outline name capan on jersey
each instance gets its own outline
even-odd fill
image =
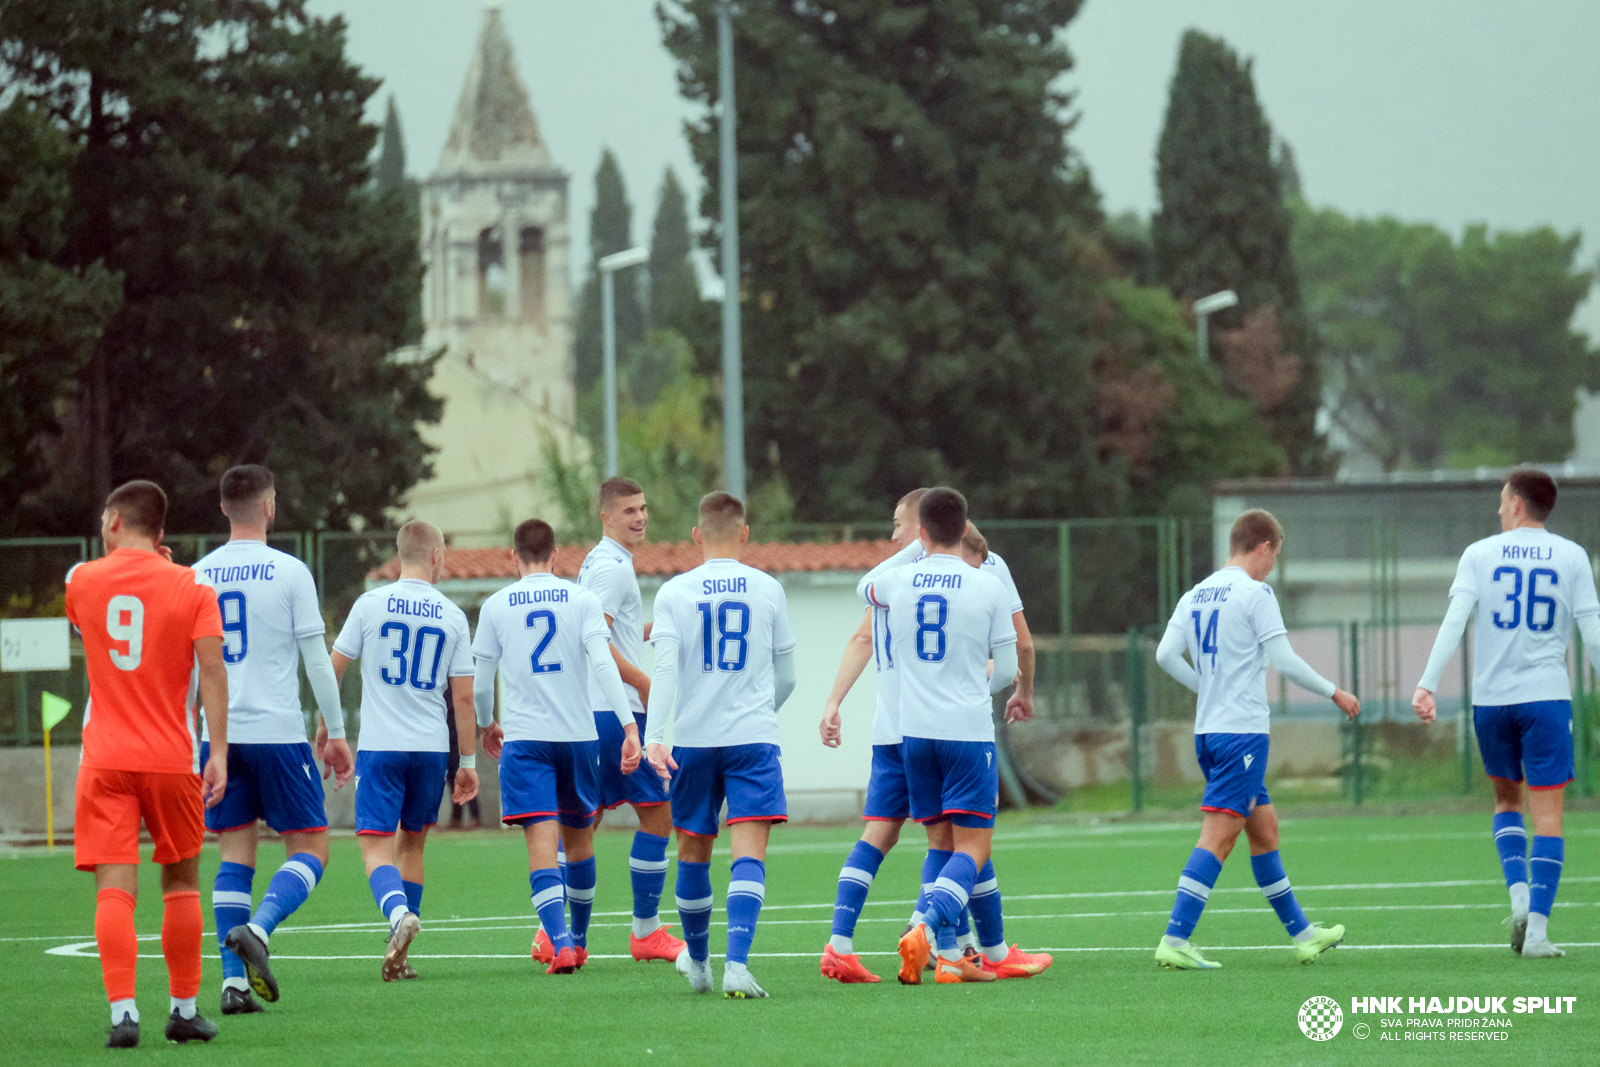
[[[1523,527],[1478,541],[1464,551],[1449,595],[1470,594],[1477,602],[1472,696],[1475,706],[1496,706],[1572,698],[1566,657],[1576,618],[1600,612],[1590,558],[1582,546],[1546,530]]]
[[[326,632],[312,575],[303,562],[260,541],[242,540],[226,543],[197,562],[194,570],[216,589],[224,633],[223,655],[228,675],[228,739],[234,743],[267,744],[297,744],[306,741],[307,733],[300,697],[298,640]],[[203,723],[204,739],[209,740],[209,723]]]
[[[896,651],[899,727],[903,736],[956,741],[994,741],[994,730],[987,670],[991,650],[1017,641],[1012,615],[1012,595],[993,573],[971,567],[957,556],[940,553],[887,573],[866,586],[864,593],[869,604],[889,611],[889,642]]]
[[[444,699],[450,677],[472,676],[474,670],[467,619],[463,611],[426,581],[404,579],[363,594],[355,603],[334,645],[334,651],[350,659],[359,659],[363,683],[359,746],[364,751],[449,752]]]
[[[1270,708],[1266,691],[1267,656],[1262,645],[1271,638],[1287,632],[1272,586],[1252,579],[1241,567],[1222,568],[1182,596],[1168,626],[1182,631],[1199,680],[1195,733],[1269,733]]]
[[[678,689],[673,746],[710,747],[778,743],[773,657],[796,647],[783,586],[771,575],[731,559],[713,559],[664,583],[655,599],[652,643],[670,636],[678,641]]]
[[[596,594],[605,614],[612,618],[611,642],[627,662],[642,670],[644,612],[641,594],[631,552],[610,537],[604,537],[587,555],[580,569],[578,584]],[[593,679],[588,681],[592,711],[611,711],[610,702]],[[624,682],[635,717],[646,714],[636,689]]]
[[[506,741],[590,741],[599,739],[590,698],[591,673],[585,645],[591,638],[609,639],[609,632],[598,596],[586,589],[548,573],[534,573],[490,596],[482,606],[472,650],[476,657],[500,660],[499,677],[503,686],[502,725]]]

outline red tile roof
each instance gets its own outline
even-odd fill
[[[804,543],[754,543],[745,547],[742,562],[770,573],[799,572],[864,572],[890,556],[896,549],[891,541],[883,540],[826,544]],[[511,579],[517,577],[510,548],[490,548],[446,548],[444,580]],[[635,573],[666,578],[692,569],[702,563],[701,551],[692,543],[647,543],[634,552]],[[558,546],[553,557],[554,573],[574,579],[593,544]],[[370,573],[371,579],[394,580],[399,576],[399,560],[393,559]]]

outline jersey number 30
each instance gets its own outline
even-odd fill
[[[381,669],[380,676],[385,683],[394,686],[405,686],[408,681],[408,649],[411,653],[409,664],[409,683],[412,688],[423,691],[431,691],[436,688],[439,668],[446,636],[441,629],[431,626],[421,626],[415,632],[415,647],[411,647],[412,630],[404,623],[389,620],[379,631],[380,638],[388,639],[392,633],[398,635],[397,645],[390,649],[390,655],[398,663],[397,674],[391,675],[387,665]],[[427,659],[426,650],[429,637],[434,638],[429,676],[424,680],[419,673]]]

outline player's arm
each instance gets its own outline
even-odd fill
[[[992,666],[988,681],[990,694],[998,694],[1014,682],[1018,673],[1018,654],[1015,642],[1008,642],[991,648],[990,655]]]
[[[1476,597],[1467,591],[1456,591],[1451,595],[1450,602],[1422,676],[1413,695],[1412,706],[1419,719],[1425,723],[1435,722],[1437,711],[1434,695],[1443,671],[1457,652],[1467,624],[1476,605]]]
[[[857,594],[871,604],[875,603],[869,593],[873,584],[892,571],[916,561],[924,549],[919,540],[914,540],[906,546],[867,572],[858,583]]]
[[[452,675],[449,680],[450,691],[456,721],[458,750],[460,761],[452,801],[456,805],[465,804],[477,796],[479,784],[475,766],[477,718],[473,693],[474,675]]]
[[[1168,625],[1157,648],[1156,657],[1158,665],[1172,677],[1192,691],[1198,694],[1198,679],[1197,672],[1184,656],[1186,649],[1186,640],[1183,630],[1178,626]]]
[[[346,727],[340,693],[340,677],[335,673],[323,634],[317,633],[297,638],[298,647],[320,716],[318,735],[317,757],[323,762],[323,777],[334,776],[336,792],[353,777],[354,761],[346,739]]]
[[[615,645],[608,642],[611,657],[622,681],[636,690],[642,703],[648,711],[650,704],[652,680],[643,670],[629,662],[617,649]]]
[[[774,709],[779,711],[792,693],[796,683],[796,673],[793,647],[782,651],[775,651],[773,656],[774,684]]]
[[[475,651],[475,670],[472,685],[477,725],[483,732],[482,740],[485,753],[492,758],[499,759],[503,750],[503,731],[495,716],[496,677],[499,658]]]
[[[203,800],[207,808],[215,807],[222,800],[227,784],[227,735],[228,681],[221,637],[194,638],[193,647],[199,670],[199,690],[210,738],[209,758],[203,773]]]
[[[642,757],[642,749],[637,724],[623,685],[623,679],[612,656],[607,654],[613,647],[604,633],[589,635],[585,642],[586,657],[591,673],[613,710],[624,730],[620,769],[624,775],[634,773]]]
[[[1016,652],[1018,667],[1016,678],[1016,689],[1008,701],[1005,709],[1007,721],[1027,721],[1032,718],[1034,709],[1035,646],[1023,611],[1013,612],[1012,619],[1017,633]]]
[[[829,747],[839,747],[842,729],[840,711],[843,701],[871,659],[873,651],[871,625],[873,609],[868,608],[860,624],[847,643],[833,687],[828,697],[819,729],[823,743]]]
[[[645,740],[647,757],[653,769],[666,782],[670,782],[670,772],[679,769],[665,744],[666,731],[674,712],[678,686],[679,639],[675,633],[655,635],[656,662],[653,680],[654,695],[648,720]]]
[[[1286,633],[1280,633],[1267,639],[1263,646],[1269,661],[1280,675],[1304,689],[1330,699],[1353,720],[1359,713],[1359,701],[1351,694],[1341,690],[1331,681],[1323,677],[1294,652]]]

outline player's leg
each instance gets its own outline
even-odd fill
[[[1202,828],[1200,838],[1182,870],[1168,928],[1155,953],[1158,964],[1179,969],[1217,969],[1221,965],[1205,959],[1188,941],[1202,914],[1221,869],[1245,823],[1252,801],[1259,793],[1258,775],[1247,775],[1243,757],[1253,735],[1217,734],[1196,734],[1195,739],[1197,756],[1207,783],[1202,800]]]
[[[106,1047],[135,1047],[139,1039],[139,1014],[135,999],[138,946],[134,917],[137,894],[137,875],[140,810],[137,796],[128,788],[129,772],[80,768],[75,788],[74,855],[76,869],[94,873],[96,890],[95,937],[112,1023]]]
[[[943,814],[942,789],[942,772],[936,748],[937,741],[906,736],[900,745],[911,818],[924,826],[927,832],[929,846],[922,865],[921,893],[910,923],[899,939],[898,950],[902,960],[897,977],[902,984],[921,984],[923,969],[931,967],[927,896],[953,850],[953,843],[947,818]]]
[[[899,745],[874,745],[869,783],[863,808],[864,832],[847,858],[839,876],[830,940],[824,952],[820,967],[821,975],[847,983],[880,981],[861,962],[853,947],[853,935],[872,884],[884,858],[897,842],[902,826],[910,814],[909,797],[906,791],[904,768]]]
[[[926,906],[929,924],[934,928],[937,947],[936,982],[995,981],[994,974],[984,971],[976,958],[964,955],[957,939],[979,871],[988,863],[998,792],[998,779],[993,742],[933,741],[933,760],[939,775],[940,817],[949,820],[952,851],[929,893]]]
[[[633,900],[632,925],[630,932],[630,953],[636,961],[657,960],[676,960],[683,950],[684,942],[671,934],[659,918],[659,907],[667,876],[668,862],[666,853],[672,830],[672,811],[659,778],[646,766],[627,778],[642,779],[640,783],[630,783],[630,788],[649,794],[662,793],[662,800],[631,804],[640,822],[631,842],[629,861]]]
[[[1514,706],[1474,706],[1474,728],[1480,754],[1495,794],[1495,806],[1492,826],[1493,840],[1499,857],[1511,904],[1511,947],[1514,952],[1522,952],[1527,930],[1530,900],[1528,852],[1528,840],[1523,811],[1525,800],[1522,743],[1522,734],[1514,715]]]
[[[1008,946],[1005,934],[1002,899],[992,857],[980,869],[968,903],[968,910],[978,937],[982,958],[979,965],[999,978],[1018,978],[1034,976],[1048,969],[1054,963],[1050,953],[1026,953],[1016,943]]]
[[[208,1042],[218,1034],[218,1027],[198,1014],[196,1000],[201,984],[204,935],[199,886],[199,857],[204,841],[203,802],[199,775],[183,774],[139,774],[141,815],[154,843],[153,860],[162,867],[163,919],[161,945],[169,976],[170,1012],[165,1031],[166,1040],[181,1043],[193,1040]]]
[[[713,898],[709,874],[710,859],[719,827],[719,816],[724,798],[720,769],[721,749],[673,747],[672,757],[679,767],[671,782],[672,815],[678,843],[678,860],[675,892],[676,904],[686,946],[686,957],[679,966],[695,993],[710,993],[713,984],[709,960],[709,932]]]
[[[553,815],[536,815],[523,824],[529,857],[531,898],[533,906],[553,946],[553,956],[547,974],[572,974],[577,968],[576,953],[566,922],[564,888],[560,882],[555,863],[557,843],[561,836],[559,823]]]
[[[420,920],[410,910],[400,868],[397,864],[397,832],[406,800],[406,783],[410,753],[383,751],[358,751],[356,762],[357,793],[355,798],[357,838],[373,899],[390,926],[389,944],[381,971],[385,982],[403,978],[405,953],[420,928]]]
[[[765,895],[765,855],[772,825],[787,821],[780,752],[776,744],[744,744],[723,749],[723,787],[726,794],[733,861],[727,899],[728,945],[723,984],[724,995],[731,998],[763,998],[768,996],[748,970],[748,960]]]
[[[220,1005],[224,1015],[253,1013],[264,1010],[251,994],[245,962],[225,943],[229,932],[249,921],[252,910],[253,879],[256,867],[260,799],[249,762],[244,758],[249,745],[230,745],[228,753],[228,786],[220,803],[204,812],[206,830],[217,834],[221,861],[213,885],[213,912],[224,979]],[[202,742],[200,765],[204,767],[209,755],[209,742]]]
[[[581,967],[587,958],[587,935],[591,918],[597,878],[593,843],[594,833],[592,826],[569,825],[578,819],[564,814],[560,818],[560,838],[568,859],[568,872],[566,886],[567,903],[570,913],[569,932]]]
[[[1521,953],[1526,958],[1556,958],[1565,953],[1549,941],[1548,922],[1558,889],[1564,861],[1562,817],[1564,786],[1573,779],[1574,763],[1570,701],[1550,701],[1518,705],[1523,734],[1523,751],[1529,795],[1529,812],[1535,825],[1529,860],[1529,904],[1527,934]]]
[[[1309,922],[1298,903],[1283,864],[1279,847],[1278,821],[1271,801],[1264,792],[1246,820],[1245,830],[1249,843],[1252,869],[1259,886],[1296,946],[1297,955],[1301,962],[1310,962],[1343,941],[1344,929],[1343,925],[1323,926]]]
[[[593,845],[593,821],[598,809],[598,785],[595,771],[598,754],[598,742],[551,743],[555,765],[556,807],[559,814],[561,852],[566,857],[566,868],[562,875],[570,917],[569,932],[574,946],[577,966],[581,967],[587,961],[587,935],[594,899],[597,876]]]

